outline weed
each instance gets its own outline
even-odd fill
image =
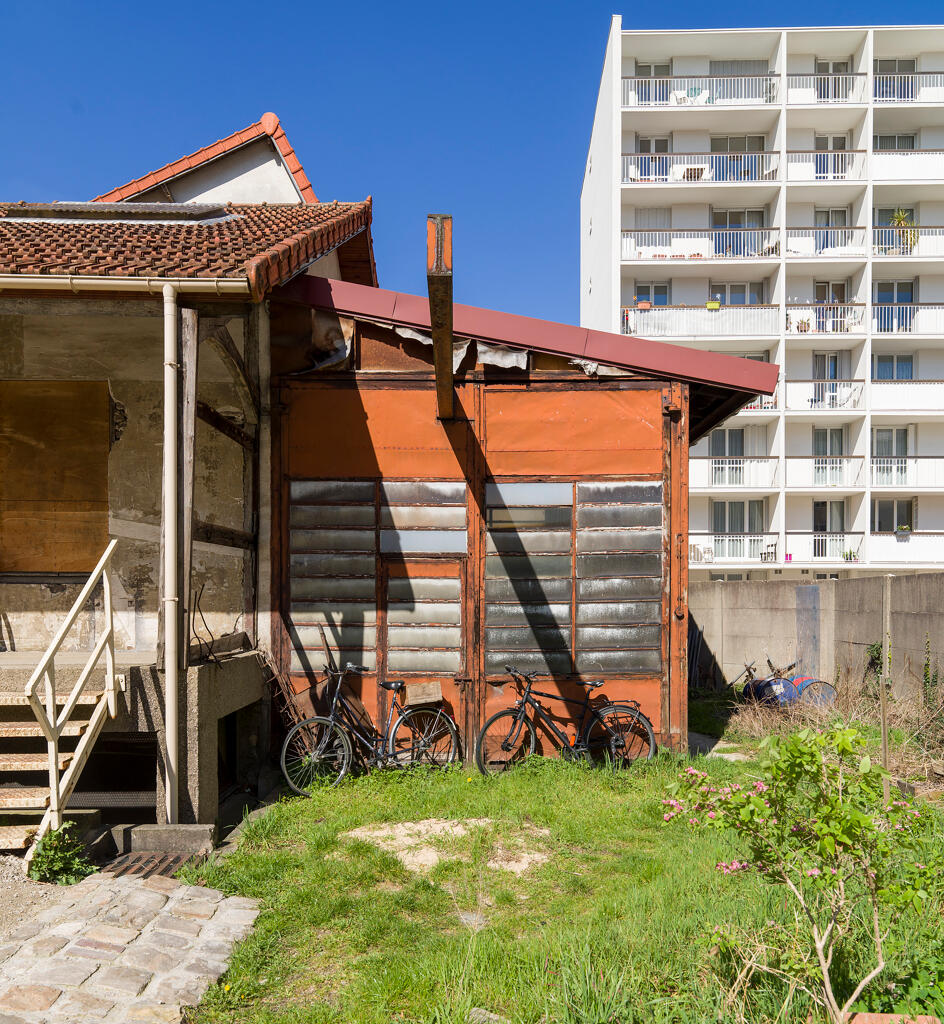
[[[96,871],[94,864],[88,859],[86,849],[81,840],[73,834],[75,822],[65,821],[59,829],[47,832],[37,844],[29,869],[29,877],[38,881],[63,885],[72,885]]]

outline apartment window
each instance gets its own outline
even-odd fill
[[[736,582],[743,581],[744,577],[743,573],[717,573],[713,572],[709,574],[709,580],[713,582],[725,582],[723,581]]]
[[[841,500],[833,500],[831,501],[813,501],[812,506],[813,533],[845,533],[845,503]]]
[[[914,380],[914,356],[910,354],[872,354],[873,381]]]
[[[671,290],[670,283],[659,283],[644,282],[636,284],[636,302],[649,302],[653,306],[670,306]]]
[[[818,101],[844,101],[849,99],[851,88],[851,79],[848,77],[853,63],[848,58],[843,60],[817,59],[815,63],[816,87],[816,97]]]
[[[764,282],[737,283],[721,282],[714,282],[709,284],[709,298],[720,301],[724,305],[759,305],[764,303]]]
[[[710,152],[715,153],[741,153],[764,152],[766,140],[764,135],[755,135],[733,136],[727,135],[725,136],[712,136],[710,142]]]
[[[889,208],[876,208],[874,215],[874,222],[876,227],[886,227],[891,226],[893,219],[898,211],[903,212],[910,223],[915,223],[915,208],[891,207]]]
[[[883,134],[873,134],[873,151],[912,151],[916,149],[916,135],[912,133],[897,134],[893,133]]]
[[[715,254],[731,256],[754,256],[762,254],[765,244],[763,229],[765,225],[766,211],[762,209],[712,210],[711,221],[714,237]]]
[[[916,281],[876,281],[873,287],[875,308],[873,312],[876,333],[894,333],[911,331],[914,319],[916,296]]]
[[[912,530],[914,521],[914,506],[913,499],[873,499],[872,506],[871,526],[872,532],[883,533],[893,533],[899,529]]]
[[[716,534],[759,534],[764,532],[765,514],[765,503],[763,499],[754,499],[747,501],[711,501],[712,531]]]
[[[712,457],[742,457],[745,453],[744,441],[746,436],[743,428],[722,428],[711,431],[710,440],[710,453]]]
[[[874,97],[880,100],[915,100],[917,91],[916,74],[916,58],[876,58],[873,63],[874,75]]]

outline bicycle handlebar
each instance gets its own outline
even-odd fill
[[[364,674],[371,671],[367,666],[359,665],[355,665],[351,663],[346,663],[342,671],[344,673],[352,672],[358,674]]]

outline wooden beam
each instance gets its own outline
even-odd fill
[[[179,431],[180,445],[178,461],[180,522],[178,532],[180,546],[179,555],[181,577],[179,590],[180,622],[179,632],[180,642],[179,663],[181,669],[186,669],[189,654],[190,616],[192,596],[192,578],[194,507],[195,424],[197,403],[198,351],[198,316],[196,310],[185,308],[181,310],[181,332],[180,336],[181,374]]]
[[[449,215],[429,215],[427,219],[427,278],[437,398],[439,420],[451,420],[454,416],[453,329],[452,219]]]
[[[194,519],[193,535],[194,539],[205,543],[216,544],[220,546],[250,550],[255,548],[256,538],[252,533],[208,523]]]
[[[206,403],[198,400],[196,404],[196,417],[227,437],[234,441],[250,452],[255,452],[257,445],[255,437],[233,422],[228,418]]]
[[[252,377],[228,329],[224,326],[207,332],[200,338],[201,342],[211,345],[231,371],[235,384],[252,419],[257,419],[260,403],[257,383]]]

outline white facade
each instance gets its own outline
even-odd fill
[[[944,26],[625,32],[613,17],[581,196],[581,325],[776,362],[782,367],[776,397],[755,402],[691,449],[690,562],[693,579],[846,575],[944,567]]]

